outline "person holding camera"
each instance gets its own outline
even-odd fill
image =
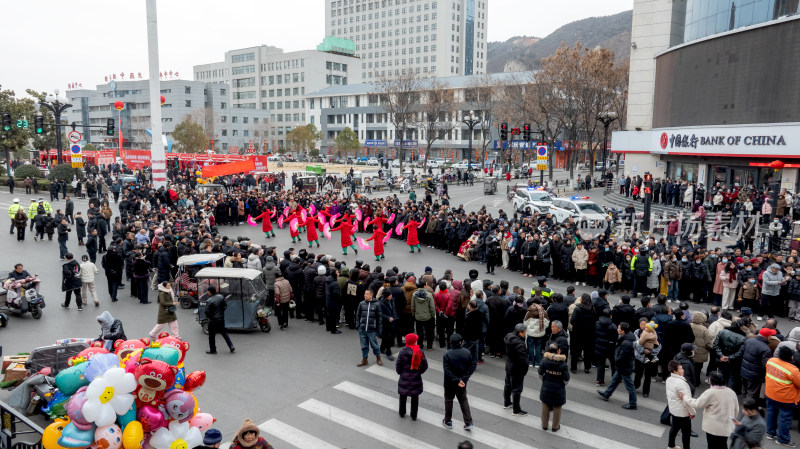
[[[180,338],[176,312],[178,303],[176,299],[170,282],[166,281],[158,284],[158,310],[157,323],[153,329],[149,333],[151,340],[156,340],[161,330],[167,325],[169,325],[170,331],[175,338]]]

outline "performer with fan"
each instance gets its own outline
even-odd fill
[[[318,234],[316,224],[320,223],[319,219],[309,214],[305,220],[302,224],[298,223],[298,226],[304,226],[306,229],[307,238],[308,242],[308,246],[310,249],[315,241],[318,247],[320,247]]]
[[[384,258],[385,258],[384,251],[384,239],[387,234],[383,230],[382,225],[378,224],[373,227],[373,235],[364,241],[374,241],[373,249],[376,262]],[[375,222],[375,221],[369,223],[371,224]]]
[[[417,221],[419,217],[415,214],[407,223],[402,229],[407,229],[406,243],[410,248],[410,253],[414,253],[415,247],[421,254],[421,246],[418,239],[417,230],[421,223]]]
[[[267,238],[276,237],[271,223],[271,219],[276,213],[266,208],[262,213],[254,218],[254,220],[262,219],[262,230],[265,234]]]
[[[340,240],[343,251],[343,255],[347,255],[347,251],[348,247],[352,248],[356,255],[358,252],[351,238],[353,231],[354,226],[350,219],[350,215],[346,214],[341,220],[337,226],[331,229],[331,231],[341,230]]]
[[[296,243],[298,241],[303,241],[299,235],[300,231],[300,224],[299,224],[302,219],[301,212],[301,207],[298,205],[296,209],[289,215],[283,220],[289,224],[290,235],[292,239],[292,243]],[[296,219],[297,221],[297,226],[292,229],[291,222]]]

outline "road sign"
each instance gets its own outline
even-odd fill
[[[71,152],[74,154],[80,154],[81,152],[81,146],[76,144],[71,146]]]
[[[77,144],[73,144],[70,148],[71,155],[71,163],[73,168],[83,168],[83,156],[81,150],[82,150],[81,146]]]
[[[548,147],[545,145],[538,145],[536,148],[536,154],[537,158],[536,163],[536,169],[541,171],[548,170]]]
[[[75,130],[73,130],[68,133],[68,137],[69,141],[73,143],[77,143],[81,140],[82,136],[81,133]]]

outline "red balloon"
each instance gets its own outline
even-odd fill
[[[120,110],[122,110],[124,107],[124,103],[121,101],[116,101],[114,104],[115,109]]]
[[[184,391],[190,392],[199,388],[205,383],[206,377],[206,371],[195,371],[190,373],[186,376],[186,380],[183,387]]]
[[[160,96],[160,101],[162,106],[165,102],[165,98],[164,96]]]

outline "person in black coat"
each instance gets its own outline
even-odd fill
[[[473,430],[473,423],[470,408],[468,403],[466,385],[476,366],[470,351],[461,347],[462,339],[461,334],[455,333],[450,337],[451,347],[443,357],[445,415],[443,421],[443,425],[448,428],[452,428],[452,417],[453,399],[457,398],[462,412],[465,430]]]
[[[618,336],[617,331],[617,327],[609,316],[611,311],[604,309],[601,313],[595,326],[596,341],[595,342],[595,357],[594,362],[597,367],[596,386],[605,386],[605,365],[607,359],[609,361],[612,375],[615,371],[614,359],[615,345]]]
[[[559,353],[567,357],[569,356],[570,344],[566,333],[563,328],[563,323],[554,319],[551,323],[551,334],[549,339],[547,342],[547,347],[555,343],[559,349]]]
[[[612,321],[615,325],[619,325],[622,322],[626,322],[629,324],[629,328],[634,329],[638,328],[638,321],[635,308],[630,303],[630,297],[624,294],[621,298],[621,303],[614,306],[611,312],[611,317]]]
[[[564,301],[563,295],[557,293],[552,295],[552,302],[546,309],[548,317],[551,321],[551,322],[557,320],[565,323],[569,321],[569,307]]]
[[[156,257],[155,262],[157,270],[157,283],[168,282],[170,279],[171,261],[170,256],[170,252],[172,245],[170,241],[165,241],[156,253]]]
[[[566,361],[567,357],[561,353],[561,350],[557,344],[551,344],[545,353],[538,371],[542,384],[540,391],[540,400],[542,404],[541,422],[543,431],[548,429],[550,413],[552,410],[553,414],[552,431],[556,433],[560,428],[561,407],[566,403],[566,386],[570,379],[570,374],[567,367]]]
[[[327,289],[327,270],[325,266],[321,265],[317,269],[318,274],[313,281],[313,287],[315,299],[313,310],[310,307],[312,321],[315,311],[319,320],[319,325],[324,325],[324,309],[326,301]]]
[[[570,342],[572,355],[570,363],[570,372],[576,373],[580,356],[583,355],[584,365],[584,372],[589,374],[592,363],[592,359],[594,355],[595,335],[595,328],[596,316],[592,304],[591,297],[587,294],[583,294],[580,301],[574,310],[570,321],[571,327]],[[566,353],[562,350],[562,354],[569,355]]]
[[[628,327],[627,323],[621,323],[618,327],[618,332],[619,336],[616,344],[615,355],[615,362],[616,370],[613,376],[610,384],[606,390],[596,390],[603,400],[608,401],[620,382],[624,381],[627,390],[629,394],[629,401],[621,406],[629,410],[637,410],[637,404],[636,391],[633,380],[634,362],[634,347],[635,337]]]
[[[513,415],[518,416],[524,416],[528,413],[520,408],[520,401],[524,383],[524,379],[529,367],[527,357],[526,337],[527,325],[520,323],[515,326],[514,331],[507,334],[504,338],[504,342],[506,346],[505,381],[503,396],[505,409],[513,406]]]
[[[67,252],[65,256],[66,263],[62,265],[62,291],[65,292],[65,300],[61,307],[68,309],[73,291],[76,299],[76,304],[79,311],[83,310],[82,306],[81,287],[82,283],[80,277],[80,266],[78,262],[74,260],[72,253]]]
[[[380,349],[382,353],[386,354],[388,360],[392,361],[395,359],[392,355],[391,349],[393,341],[393,331],[395,322],[398,318],[394,299],[392,293],[389,288],[385,288],[382,292],[380,303],[383,322],[382,328],[381,343]],[[414,400],[412,397],[412,408],[416,409],[413,405]],[[340,318],[337,313],[336,319]],[[415,412],[412,417],[416,416]],[[409,333],[415,337],[417,336]]]
[[[655,311],[650,307],[651,298],[648,296],[644,296],[641,300],[642,307],[636,310],[635,314],[635,318],[638,323],[641,318],[646,318],[648,322],[652,321],[655,315]]]
[[[680,353],[683,343],[694,343],[694,333],[689,322],[683,319],[683,310],[676,308],[673,312],[674,319],[668,322],[664,326],[663,340],[660,342],[664,345],[660,359],[670,360],[676,355]]]
[[[336,327],[340,316],[341,304],[340,289],[337,281],[338,275],[338,270],[332,270],[326,281],[326,298],[325,309],[327,316],[326,332],[327,331],[333,334],[342,334]],[[384,325],[384,331],[386,328],[385,323]]]
[[[423,391],[423,385],[422,374],[428,369],[428,364],[424,353],[418,344],[418,335],[411,333],[405,336],[406,346],[399,351],[396,362],[396,371],[399,376],[398,383],[399,405],[399,414],[401,418],[406,416],[406,410],[407,398],[411,396],[411,406],[410,415],[412,420],[416,421],[418,409],[419,397]],[[388,300],[392,299],[389,295]]]
[[[97,231],[92,229],[92,232],[87,239],[85,246],[91,262],[95,264],[98,249],[97,244]]]

